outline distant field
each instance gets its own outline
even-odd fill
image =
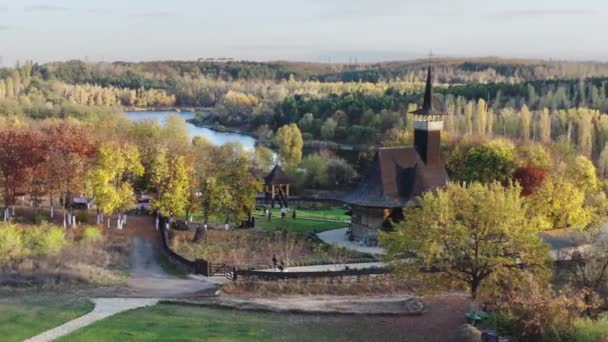
[[[40,298],[35,297],[27,299],[8,299],[4,300],[0,299],[0,340],[4,342],[21,341],[53,328],[71,320],[81,316],[91,311],[94,307],[93,303],[83,299],[49,298]]]
[[[338,222],[322,221],[299,218],[295,220],[289,217],[283,218],[275,216],[269,221],[261,217],[256,217],[256,227],[271,230],[283,230],[291,232],[304,233],[314,232],[315,233],[322,232],[328,230],[347,227],[347,223]]]
[[[160,304],[153,307],[132,310],[95,323],[59,340],[60,341],[275,341],[445,341],[450,332],[445,330],[445,326],[433,331],[418,327],[425,317],[385,317],[306,315],[261,313],[206,308],[202,307]]]

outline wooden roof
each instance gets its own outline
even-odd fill
[[[265,184],[268,185],[286,184],[290,184],[291,183],[291,179],[284,173],[282,169],[279,165],[275,165],[275,166],[270,172],[267,176],[264,177]]]
[[[374,207],[399,207],[411,203],[415,203],[416,196],[446,185],[448,178],[445,168],[441,163],[435,166],[426,166],[415,148],[411,147],[400,147],[382,148],[378,150],[368,174],[364,177],[355,189],[343,198],[344,202],[355,205]]]

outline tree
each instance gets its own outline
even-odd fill
[[[541,185],[545,178],[547,173],[545,169],[533,165],[529,163],[528,165],[518,168],[513,175],[513,179],[522,187],[522,195],[527,196],[535,193]]]
[[[152,163],[152,182],[156,190],[156,198],[152,202],[152,207],[161,215],[167,217],[172,215],[170,214],[180,215],[184,213],[189,199],[189,190],[188,167],[183,156],[175,155],[169,157],[166,148],[159,148],[156,156]]]
[[[606,299],[599,295],[608,289],[608,242],[601,231],[587,233],[587,241],[594,241],[590,246],[578,247],[571,253],[572,267],[567,268],[572,276],[571,281],[572,285],[583,292],[583,297],[586,307],[586,315],[593,316],[599,306],[606,304]]]
[[[337,123],[334,119],[330,118],[327,118],[327,119],[321,128],[321,135],[324,140],[332,140],[334,136],[336,127],[337,127]]]
[[[462,164],[463,170],[460,171],[460,179],[469,182],[478,181],[484,183],[490,183],[496,180],[503,181],[510,177],[515,170],[516,166],[515,159],[515,149],[512,142],[505,140],[492,140],[472,148],[465,154]]]
[[[5,209],[4,220],[6,220],[8,215],[8,208],[15,205],[17,194],[21,191],[25,191],[28,187],[27,181],[30,174],[36,165],[43,162],[46,157],[44,147],[43,138],[38,131],[31,130],[26,127],[6,126],[0,128],[0,171]]]
[[[91,131],[81,124],[70,122],[62,122],[55,124],[50,124],[42,128],[48,145],[48,158],[45,164],[39,166],[46,169],[46,181],[51,209],[51,219],[54,214],[54,196],[56,191],[59,195],[60,201],[63,207],[64,227],[71,223],[72,218],[71,205],[73,194],[84,193],[84,183],[93,157],[97,151],[97,147],[93,140]]]
[[[541,142],[545,143],[549,143],[551,140],[551,122],[550,118],[549,111],[547,108],[543,108],[540,115],[540,126],[539,124],[540,136]]]
[[[97,206],[102,213],[108,215],[118,212],[117,228],[122,229],[124,221],[122,215],[123,211],[135,202],[135,195],[131,181],[133,176],[141,176],[144,171],[139,159],[139,153],[136,147],[129,145],[120,146],[116,143],[112,142],[101,146],[97,155],[96,165],[91,172],[89,180],[91,184],[93,196]],[[110,224],[110,219],[108,216],[108,227]]]
[[[275,135],[275,139],[279,145],[279,154],[281,161],[288,165],[293,165],[299,163],[302,159],[302,155],[303,141],[301,132],[297,125],[292,123],[288,125],[283,126],[278,129]]]
[[[520,121],[521,131],[521,137],[524,141],[528,141],[530,139],[531,123],[532,115],[529,109],[526,105],[523,105],[519,113],[521,122]]]
[[[585,228],[592,222],[593,216],[593,210],[585,206],[585,193],[578,184],[576,184],[566,178],[554,175],[547,178],[533,195],[529,197],[530,200],[531,210],[543,216],[550,228],[555,229],[570,227],[581,228]]]
[[[274,163],[274,152],[270,149],[264,146],[258,145],[255,149],[253,157],[253,168],[255,173],[258,178],[262,178],[269,172],[272,167]]]
[[[357,175],[357,173],[353,167],[347,162],[343,159],[330,159],[326,165],[326,183],[330,189],[340,189],[351,184]]]
[[[476,106],[475,115],[475,133],[479,135],[485,135],[487,126],[487,115],[488,117],[487,108],[487,104],[483,99],[479,99]]]
[[[608,144],[606,144],[606,145],[600,154],[598,162],[598,171],[602,178],[607,178],[608,176]]]
[[[465,286],[469,289],[472,300],[476,300],[481,289],[485,287],[498,291],[499,285],[492,281],[494,274],[500,274],[506,279],[515,279],[507,275],[522,272],[519,266],[524,263],[528,272],[545,273],[545,262],[548,256],[547,248],[538,236],[538,227],[535,221],[528,217],[528,211],[520,193],[521,189],[517,184],[505,187],[495,182],[487,185],[476,183],[465,186],[450,183],[446,188],[424,194],[418,198],[418,206],[404,208],[404,220],[398,224],[394,233],[381,233],[380,241],[387,251],[386,258],[403,276],[414,276],[429,284],[445,287],[455,284]]]

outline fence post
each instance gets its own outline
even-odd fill
[[[209,263],[207,260],[201,259],[196,259],[195,262],[195,273],[198,274],[208,277],[210,273],[209,268]]]

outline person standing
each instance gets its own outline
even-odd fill
[[[295,220],[296,220],[296,214],[297,216],[296,212],[296,211],[297,210],[293,209],[292,214],[292,219]]]

